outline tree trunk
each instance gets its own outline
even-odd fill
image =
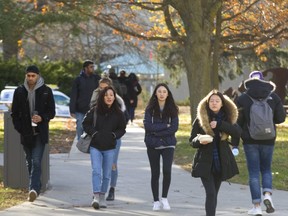
[[[12,35],[6,35],[8,36],[4,36],[3,39],[2,44],[3,42],[3,57],[4,61],[6,61],[10,59],[15,58],[17,59],[18,55],[18,38]]]
[[[198,39],[198,43],[193,43],[195,44],[190,43],[186,44],[183,57],[187,71],[187,76],[189,87],[190,104],[191,120],[195,119],[198,104],[203,97],[211,90],[210,68],[210,55],[209,50],[210,40],[204,42],[202,37]]]
[[[186,35],[183,46],[183,58],[186,70],[189,89],[190,103],[191,120],[193,121],[196,116],[197,108],[198,104],[203,97],[211,90],[211,78],[210,74],[211,68],[211,42],[213,26],[213,17],[211,20],[211,14],[208,8],[212,8],[208,5],[213,5],[213,1],[208,0],[204,2],[200,0],[187,1],[185,0],[180,1],[176,0],[172,2],[175,9],[176,8],[180,15],[182,19],[186,33]]]

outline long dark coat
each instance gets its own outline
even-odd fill
[[[209,119],[207,111],[207,104],[208,98],[205,97],[199,104],[197,110],[197,117],[193,123],[190,139],[189,140],[194,148],[197,148],[197,151],[194,156],[192,167],[192,177],[198,177],[209,178],[212,173],[213,151],[213,145],[212,143],[205,145],[200,144],[198,138],[198,134],[206,134],[210,135],[214,137],[215,135],[209,123]],[[229,145],[228,139],[229,135],[235,138],[239,138],[241,131],[240,127],[236,124],[238,113],[237,108],[233,101],[226,96],[224,96],[225,100],[224,102],[224,106],[228,106],[229,113],[226,113],[227,121],[222,121],[222,122],[218,129],[221,133],[221,140],[219,146],[219,154],[221,166],[221,179],[226,180],[234,176],[239,173],[239,171],[233,154]]]

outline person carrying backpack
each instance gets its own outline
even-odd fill
[[[262,215],[261,203],[262,201],[266,207],[266,213],[273,213],[275,210],[272,200],[272,176],[271,167],[276,135],[276,129],[275,124],[279,124],[285,121],[286,115],[282,102],[278,95],[274,92],[276,87],[273,82],[264,80],[262,72],[258,71],[250,72],[249,79],[244,81],[245,92],[237,98],[236,104],[239,110],[239,116],[237,122],[242,129],[241,137],[243,144],[249,176],[249,184],[253,207],[253,208],[248,211],[248,215]],[[261,192],[260,175],[261,173],[262,185],[262,194]]]

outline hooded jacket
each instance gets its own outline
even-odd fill
[[[191,135],[189,140],[194,148],[198,148],[194,156],[192,167],[192,176],[197,177],[210,178],[212,173],[213,153],[213,144],[211,143],[204,145],[200,143],[198,134],[207,134],[213,137],[215,136],[214,132],[211,127],[210,124],[207,107],[208,95],[200,101],[197,110],[197,116],[193,123],[192,128]],[[224,95],[225,100],[223,106],[228,106],[229,113],[226,113],[227,120],[222,120],[222,124],[217,124],[217,127],[220,132],[219,156],[221,165],[221,179],[226,180],[230,178],[239,173],[237,165],[228,142],[228,137],[231,136],[233,145],[235,145],[232,140],[240,137],[241,130],[237,124],[236,125],[238,114],[237,108],[231,99]]]
[[[285,110],[281,101],[278,95],[274,92],[276,88],[274,82],[257,79],[249,78],[244,83],[244,88],[246,89],[245,94],[243,94],[237,98],[236,104],[239,110],[239,117],[237,123],[242,128],[242,132],[241,137],[243,141],[243,144],[257,144],[274,145],[276,137],[274,139],[264,140],[256,140],[252,139],[249,132],[248,125],[250,121],[250,108],[253,103],[249,96],[255,99],[264,99],[269,96],[267,102],[273,111],[274,116],[273,120],[275,124],[279,124],[285,121],[286,115]],[[238,144],[241,139],[238,139]]]
[[[12,112],[11,114],[14,126],[14,127],[21,135],[21,144],[26,145],[32,145],[34,142],[34,136],[31,124],[31,113],[30,106],[28,98],[28,90],[22,85],[15,90],[13,98]],[[42,119],[42,121],[38,123],[36,129],[40,133],[41,141],[44,145],[48,143],[49,123],[50,119],[53,119],[55,115],[55,104],[53,94],[51,89],[44,84],[35,90],[35,110],[37,110]]]

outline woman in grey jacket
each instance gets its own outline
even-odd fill
[[[168,192],[171,180],[171,171],[175,146],[177,141],[176,140],[175,134],[178,129],[178,108],[174,101],[172,94],[167,85],[163,83],[161,83],[156,86],[151,98],[150,99],[145,111],[144,121],[145,135],[145,143],[147,147],[147,152],[150,164],[151,172],[151,185],[154,201],[153,210],[157,211],[163,208],[163,210],[170,210],[170,206],[167,199]],[[162,197],[159,201],[159,188],[160,166],[160,159],[161,155],[163,160],[163,178]]]
[[[237,107],[236,106],[231,99],[216,90],[212,90],[207,96],[200,101],[197,110],[197,116],[193,123],[192,128],[191,135],[189,140],[193,147],[197,149],[192,166],[192,177],[200,177],[206,192],[206,203],[205,201],[206,216],[215,216],[217,203],[217,197],[221,182],[230,178],[239,173],[235,159],[231,151],[228,140],[227,141],[229,134],[232,138],[232,144],[234,139],[240,137],[241,129],[236,123],[238,115]],[[210,135],[212,139],[210,140],[203,140],[204,135]]]

